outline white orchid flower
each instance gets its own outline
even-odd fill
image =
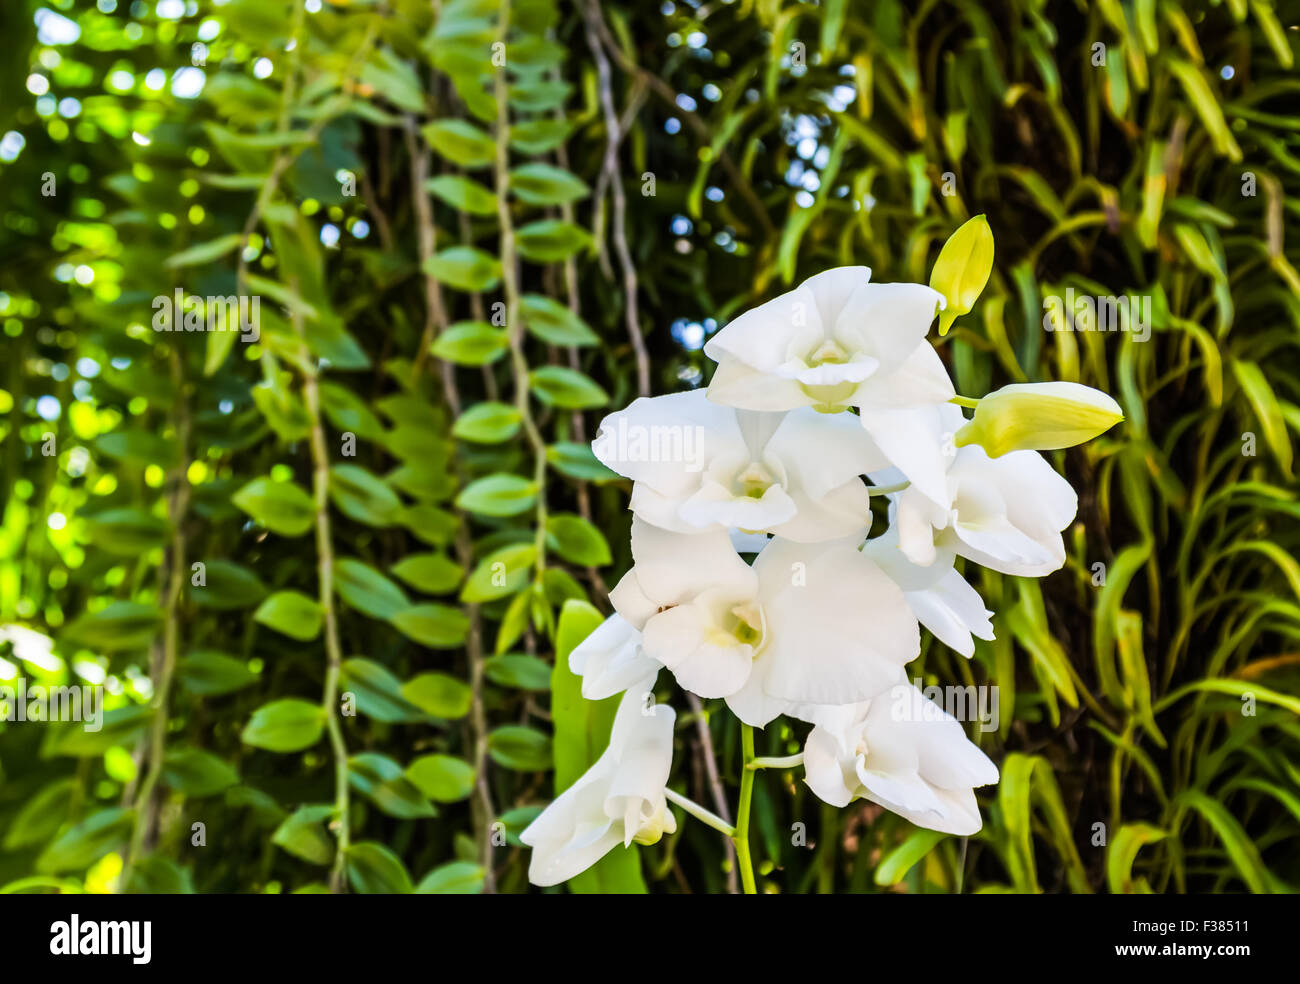
[[[899,668],[919,653],[919,627],[900,590],[869,558],[856,550],[866,530],[844,540],[805,545],[774,537],[750,567],[736,554],[725,531],[691,535],[670,533],[634,517],[632,527],[633,567],[610,594],[617,612],[642,632],[643,652],[668,668],[684,688],[706,698],[731,697],[745,690],[748,698],[780,708],[789,703],[846,704],[878,694],[893,683]]]
[[[950,406],[908,412],[919,419],[913,429],[937,436],[938,451],[928,450],[935,462],[946,462],[943,490],[938,495],[914,485],[891,496],[891,528],[897,528],[900,548],[911,562],[925,566],[935,563],[943,549],[1002,573],[1023,576],[1042,576],[1060,568],[1066,559],[1061,533],[1073,519],[1077,510],[1077,494],[1037,451],[1014,451],[993,459],[978,445],[954,448],[951,437],[966,421],[958,407]],[[898,477],[896,470],[872,474],[872,480],[885,485]]]
[[[786,414],[764,414],[711,403],[702,390],[634,400],[626,409],[606,416],[592,445],[596,457],[612,470],[635,481],[630,507],[637,515],[663,529],[685,533],[731,528],[770,532],[804,543],[847,536],[869,521],[869,498],[861,475],[889,464],[850,415],[827,417],[805,407]]]
[[[999,771],[992,761],[967,738],[961,724],[910,684],[899,684],[892,690],[860,705],[816,709],[815,725],[806,742],[803,760],[808,787],[825,802],[843,808],[856,798],[870,800],[922,827],[960,836],[972,835],[982,827],[973,787],[996,783]]]
[[[590,700],[602,700],[626,691],[647,678],[653,678],[661,667],[660,663],[644,654],[641,644],[641,633],[618,614],[613,614],[569,653],[569,669],[582,678],[581,691],[584,698]]]
[[[827,412],[857,406],[861,424],[892,463],[914,482],[937,494],[941,474],[924,470],[931,461],[917,446],[918,434],[911,432],[918,419],[899,411],[943,404],[954,396],[954,389],[940,357],[925,337],[938,309],[945,303],[941,294],[926,285],[906,283],[872,284],[869,267],[840,267],[812,277],[793,290],[740,315],[709,340],[704,353],[719,363],[708,390],[710,400],[742,409],[772,411],[811,406]]]
[[[927,566],[916,565],[900,550],[897,526],[891,526],[883,535],[867,541],[863,550],[902,590],[907,603],[921,624],[931,631],[940,641],[964,656],[971,657],[975,649],[972,636],[987,640],[995,639],[990,612],[986,609],[979,594],[954,567],[955,553],[949,548],[937,549],[935,561]]]
[[[648,686],[629,689],[619,706],[605,753],[570,787],[562,793],[520,834],[520,841],[533,848],[529,869],[529,881],[540,886],[556,885],[586,870],[619,844],[626,848],[632,843],[652,844],[676,829],[676,820],[667,805],[665,790],[671,766],[675,712],[666,705],[643,706],[640,692],[653,686],[653,678],[646,680]]]

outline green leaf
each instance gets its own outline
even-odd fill
[[[451,325],[437,337],[432,346],[432,352],[437,357],[461,365],[485,365],[497,361],[507,351],[508,343],[505,331],[482,321],[466,321]]]
[[[428,802],[419,788],[406,777],[400,765],[388,756],[375,753],[361,753],[350,757],[348,764],[350,785],[368,798],[385,814],[400,819],[421,819],[436,816],[437,812]]]
[[[472,691],[467,684],[454,677],[439,672],[427,672],[413,678],[401,686],[402,696],[409,702],[435,718],[450,720],[462,719],[469,713],[472,699]]]
[[[496,149],[495,143],[491,137],[469,122],[458,119],[441,119],[428,124],[422,128],[422,134],[429,145],[438,153],[451,162],[467,169],[482,168],[495,161]]]
[[[579,481],[603,482],[616,480],[620,477],[597,459],[589,445],[570,442],[559,442],[547,448],[547,459],[549,464],[562,474]]]
[[[334,815],[334,807],[330,805],[306,805],[299,808],[279,825],[271,837],[272,842],[296,857],[314,864],[324,866],[330,864],[334,856],[335,842],[325,829],[324,822]]]
[[[457,527],[456,517],[448,511],[426,503],[421,503],[406,507],[401,513],[400,524],[422,542],[434,546],[446,546],[454,540]]]
[[[284,698],[266,704],[256,710],[241,733],[241,740],[247,744],[270,751],[284,753],[301,751],[318,743],[325,725],[325,712],[319,705],[297,698]]]
[[[520,476],[504,473],[497,473],[471,482],[456,499],[456,506],[465,511],[488,516],[499,517],[514,516],[531,509],[535,503],[538,488],[536,483]]]
[[[46,874],[85,869],[110,851],[122,847],[130,837],[135,818],[134,810],[115,807],[96,811],[79,823],[65,831],[43,850],[35,862],[36,871]]]
[[[383,437],[383,427],[378,417],[370,410],[365,401],[341,384],[329,382],[321,382],[319,389],[322,409],[332,424],[340,431],[353,433],[360,439],[375,440]]]
[[[554,514],[547,517],[546,528],[549,546],[564,559],[583,566],[603,566],[611,563],[612,558],[609,547],[603,535],[593,524],[579,516],[568,514]]]
[[[97,611],[79,616],[66,626],[60,636],[65,643],[106,652],[117,652],[145,647],[150,642],[162,624],[162,612],[154,606],[131,601],[116,601]]]
[[[939,333],[945,335],[956,318],[967,313],[971,310],[987,282],[992,269],[994,246],[993,237],[985,216],[977,215],[958,228],[943,246],[931,272],[930,286],[944,296],[946,305],[940,316]]]
[[[528,582],[528,573],[536,560],[537,552],[535,544],[514,544],[500,548],[482,560],[471,574],[460,594],[460,600],[464,602],[483,602],[509,596],[523,589]]]
[[[428,873],[415,889],[415,894],[448,894],[469,895],[478,894],[482,891],[485,875],[484,868],[474,862],[456,861],[441,865]]]
[[[506,768],[528,772],[549,769],[552,764],[551,738],[528,726],[506,725],[497,728],[490,733],[488,740],[488,753],[496,763]]]
[[[98,436],[94,441],[95,448],[101,453],[116,460],[147,465],[153,464],[163,468],[174,467],[180,457],[175,443],[151,433],[134,430],[124,430]]]
[[[540,400],[545,404],[566,409],[589,409],[606,406],[610,400],[608,394],[589,377],[577,370],[559,366],[545,366],[534,370],[530,374],[530,386]]]
[[[588,248],[592,242],[590,234],[584,229],[572,223],[556,219],[546,219],[529,223],[516,230],[516,244],[519,252],[524,258],[539,263],[549,263],[558,262]]]
[[[589,186],[575,175],[566,170],[542,163],[531,163],[518,166],[509,175],[509,189],[522,201],[535,205],[555,205],[569,203],[585,198],[590,192]]]
[[[1224,116],[1222,108],[1201,68],[1177,57],[1170,57],[1163,62],[1180,82],[1186,96],[1199,116],[1209,135],[1217,153],[1234,162],[1242,161],[1242,153]]]
[[[443,250],[426,260],[422,267],[424,272],[438,281],[456,289],[469,292],[480,292],[494,289],[500,282],[501,266],[496,258],[478,248],[470,246],[454,246]]]
[[[360,657],[352,657],[343,662],[340,684],[341,692],[355,695],[357,710],[375,720],[390,724],[415,722],[423,719],[420,709],[405,697],[402,682],[388,669],[377,662]]]
[[[1150,887],[1143,878],[1134,879],[1131,869],[1142,846],[1161,840],[1167,836],[1167,832],[1149,824],[1138,822],[1123,825],[1113,836],[1107,848],[1106,861],[1107,884],[1112,894],[1151,893]]]
[[[282,536],[295,537],[303,535],[312,528],[315,517],[315,504],[308,494],[293,482],[275,482],[265,476],[254,480],[242,487],[232,498],[233,504],[270,531]]]
[[[196,894],[190,869],[182,867],[175,862],[158,855],[154,855],[140,858],[131,871],[125,887],[125,893],[130,894],[157,895],[191,895]]]
[[[191,599],[197,607],[224,611],[246,608],[258,603],[266,597],[268,588],[249,567],[221,559],[205,562],[203,570],[204,585],[193,585],[194,575],[191,575]]]
[[[1232,360],[1232,369],[1260,423],[1265,440],[1286,477],[1292,478],[1292,446],[1278,399],[1263,372],[1256,363],[1242,360]]]
[[[324,613],[316,601],[297,591],[288,590],[278,592],[267,598],[254,613],[254,620],[292,638],[302,641],[310,641],[320,633]]]
[[[343,558],[336,561],[334,586],[337,593],[349,606],[373,618],[386,620],[398,612],[411,606],[410,601],[400,587],[373,567],[353,558]]]
[[[337,464],[330,468],[329,494],[334,504],[341,512],[360,523],[375,527],[386,527],[397,523],[402,507],[401,500],[386,483],[361,466],[349,464]]]
[[[137,742],[154,715],[153,707],[146,705],[127,704],[104,712],[99,731],[89,731],[79,722],[53,723],[47,726],[47,735],[41,751],[42,757],[61,756],[84,757],[99,757],[115,746],[130,747]]]
[[[246,667],[245,662],[223,653],[203,650],[191,653],[179,660],[177,670],[180,683],[187,692],[202,696],[219,696],[237,691],[253,683],[258,677]]]
[[[1198,812],[1209,824],[1219,838],[1238,873],[1252,893],[1265,894],[1274,892],[1274,877],[1262,861],[1258,848],[1246,831],[1221,802],[1195,789],[1186,789],[1172,800],[1180,816],[1189,808]],[[1175,823],[1175,832],[1179,826]]]
[[[459,175],[442,175],[425,181],[425,189],[434,196],[460,210],[477,215],[495,215],[498,207],[497,195],[493,191],[470,179]]]
[[[561,346],[586,346],[598,344],[600,339],[582,319],[567,307],[547,297],[536,294],[524,294],[520,299],[520,309],[528,331],[536,337],[550,344]]]
[[[231,233],[190,247],[172,255],[163,262],[164,268],[173,269],[189,266],[210,264],[241,247],[244,238],[241,233]]]
[[[139,508],[122,508],[109,510],[96,515],[88,522],[88,532],[92,543],[101,549],[119,556],[139,556],[163,544],[170,531],[170,525],[165,521]]]
[[[486,401],[470,407],[457,418],[452,430],[453,435],[463,440],[485,444],[501,443],[515,436],[521,426],[521,415],[515,407],[495,401]]]
[[[48,841],[63,823],[67,820],[77,782],[73,777],[51,781],[34,793],[10,821],[3,840],[4,851],[11,851]]]
[[[441,649],[455,649],[464,643],[468,629],[468,618],[459,609],[437,604],[424,604],[414,606],[392,616],[389,621],[406,637],[427,647]]]
[[[191,748],[169,750],[164,758],[163,780],[170,788],[187,796],[196,797],[211,796],[239,783],[239,776],[236,770],[213,753]]]
[[[526,155],[535,157],[547,153],[561,145],[567,138],[571,130],[571,125],[563,120],[545,117],[518,122],[511,126],[509,140],[512,148]]]
[[[892,886],[903,880],[914,865],[931,852],[936,845],[948,835],[941,832],[925,829],[916,829],[905,840],[882,859],[875,872],[874,883],[879,886]]]
[[[504,654],[491,657],[484,661],[484,672],[488,679],[499,685],[534,691],[545,691],[550,689],[551,666],[542,660],[533,656],[512,654]]]
[[[347,875],[354,891],[360,894],[410,894],[413,890],[411,879],[400,859],[388,847],[372,842],[361,842],[349,847],[346,856]]]
[[[476,776],[473,766],[463,759],[441,754],[432,754],[419,757],[409,764],[406,770],[406,776],[428,798],[438,802],[455,802],[468,798],[473,790]]]
[[[458,564],[442,553],[423,553],[409,555],[392,567],[391,572],[403,581],[420,591],[430,594],[442,594],[454,591],[464,577],[464,569]]]

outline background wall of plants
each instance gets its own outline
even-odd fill
[[[634,399],[706,384],[705,339],[731,317],[825,267],[865,263],[879,280],[925,281],[941,243],[970,215],[987,213],[998,246],[994,274],[976,309],[937,344],[962,393],[978,395],[1010,381],[1077,380],[1116,394],[1128,419],[1104,437],[1055,458],[1081,496],[1065,569],[1040,582],[986,574],[977,586],[998,615],[998,637],[968,662],[930,639],[913,675],[999,688],[999,727],[972,735],[1001,766],[1002,782],[981,795],[985,829],[966,841],[921,830],[864,802],[842,813],[821,806],[792,772],[758,777],[753,842],[761,890],[793,892],[1286,891],[1300,883],[1300,573],[1293,443],[1300,426],[1300,81],[1295,72],[1300,5],[1269,0],[1048,2],[445,0],[20,0],[4,5],[0,92],[0,683],[104,685],[105,726],[0,721],[0,891],[527,891],[522,826],[601,751],[613,708],[581,702],[564,656],[609,608],[605,593],[627,567],[628,490],[587,449],[601,415]],[[685,817],[674,836],[611,858],[569,886],[579,891],[725,892],[736,885],[724,838]],[[723,813],[738,789],[738,726],[693,702],[679,706],[675,788]],[[1151,298],[1152,334],[1045,331],[1043,300],[1068,291]],[[159,301],[258,295],[261,333],[153,330]],[[803,737],[783,722],[758,735],[760,756],[797,752]]]

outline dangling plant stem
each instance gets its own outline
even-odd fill
[[[313,463],[313,490],[317,552],[319,603],[323,614],[327,663],[322,705],[335,765],[335,817],[337,845],[330,878],[330,891],[337,893],[343,890],[344,870],[350,838],[350,818],[348,756],[339,718],[337,705],[342,659],[334,597],[334,562],[329,511],[329,461],[321,418],[318,372],[314,357],[307,349],[300,315],[295,307],[292,321],[301,341],[304,401],[310,422],[310,444]]]

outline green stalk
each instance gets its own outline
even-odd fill
[[[669,788],[665,788],[665,798],[682,808],[685,812],[730,838],[734,837],[736,833],[735,828],[722,818],[686,797]]]
[[[756,768],[751,767],[755,760],[753,727],[747,724],[742,724],[742,746],[743,762],[740,798],[737,814],[738,818],[732,839],[735,846],[744,894],[757,894],[749,843],[749,822]]]

